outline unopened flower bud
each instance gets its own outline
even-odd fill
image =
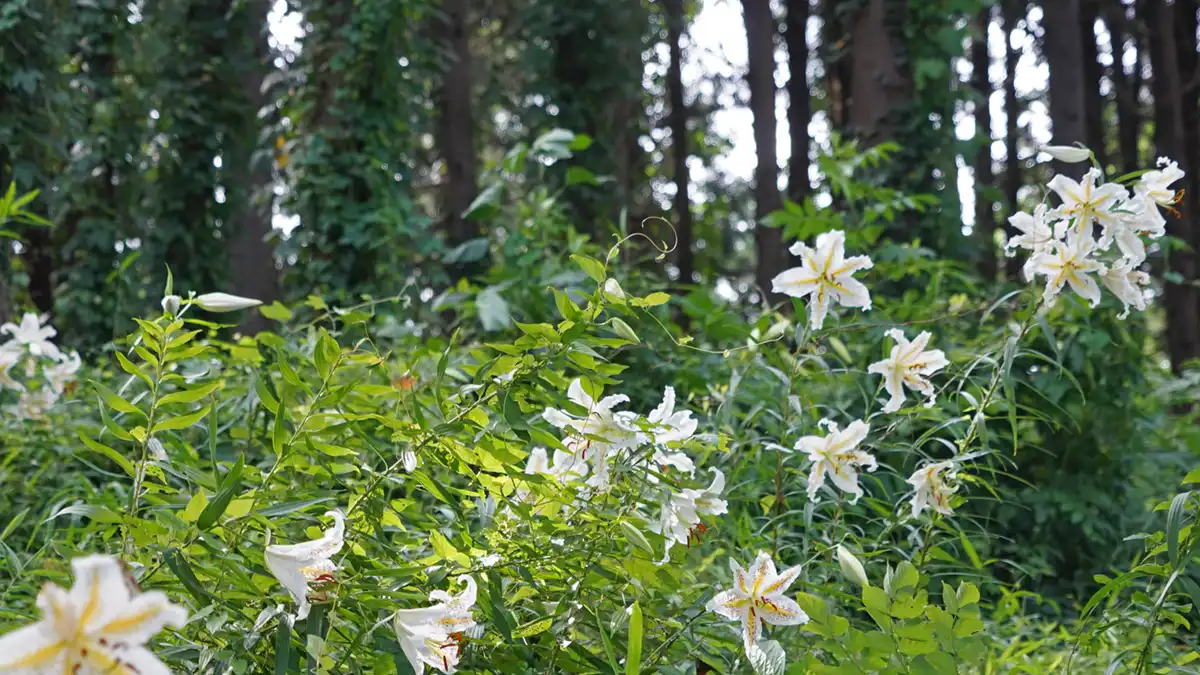
[[[1076,163],[1088,161],[1091,156],[1091,152],[1089,149],[1072,146],[1048,145],[1040,148],[1040,151],[1050,155],[1054,159],[1068,163]]]
[[[177,316],[181,306],[181,298],[177,295],[168,295],[162,298],[161,305],[164,312],[171,317]]]
[[[839,545],[836,550],[839,565],[844,576],[851,581],[861,586],[869,586],[870,584],[862,564],[849,550]]]
[[[194,304],[207,311],[214,312],[225,312],[241,310],[261,305],[261,301],[224,293],[207,293],[193,298]]]

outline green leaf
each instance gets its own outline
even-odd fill
[[[238,459],[228,474],[224,478],[214,499],[205,507],[196,523],[198,528],[203,531],[209,529],[223,515],[234,495],[240,486],[241,476],[244,469],[244,456],[239,455]]]
[[[489,332],[502,330],[510,326],[512,322],[509,305],[499,293],[496,287],[490,287],[480,292],[476,297],[476,308],[481,325],[484,330]]]
[[[629,626],[629,641],[627,647],[625,675],[638,675],[641,667],[643,632],[643,617],[639,604],[635,601],[631,610]]]
[[[964,551],[970,560],[972,564],[977,570],[983,567],[982,562],[976,551],[976,550],[964,532],[960,529],[960,541]]]
[[[285,613],[279,615],[275,644],[275,675],[286,675],[290,663],[291,637],[293,622],[291,615]]]
[[[156,422],[151,433],[161,431],[185,429],[197,423],[205,417],[209,412],[211,408],[205,407],[193,412],[164,420],[160,422]]]
[[[620,520],[618,524],[626,538],[631,544],[652,556],[656,553],[650,543],[639,529],[629,522],[625,520]]]
[[[137,472],[133,463],[118,452],[110,447],[93,440],[85,435],[81,430],[77,434],[79,439],[89,448],[109,458],[117,464],[128,474],[132,477],[136,477]]]
[[[122,352],[116,351],[115,355],[122,369],[128,373],[137,376],[149,387],[153,387],[153,381],[149,375],[136,365],[131,362]]]
[[[602,282],[606,275],[604,265],[598,261],[592,258],[576,254],[572,254],[570,258],[577,263],[588,276],[598,283]]]
[[[547,617],[524,624],[515,629],[512,634],[512,638],[527,638],[545,632],[552,625],[552,618]]]
[[[272,434],[272,447],[277,457],[282,457],[284,453],[288,437],[285,421],[287,407],[282,395],[281,389],[281,400],[274,419]]]
[[[615,650],[607,630],[595,609],[589,607],[596,620],[598,630],[601,636],[602,642],[606,657],[614,675],[620,672]]]
[[[269,305],[263,305],[258,308],[260,313],[265,317],[269,319],[281,322],[287,322],[293,318],[293,312],[277,300]]]
[[[165,559],[170,570],[180,581],[188,592],[200,605],[207,605],[212,597],[198,579],[189,564],[178,549],[172,548],[166,552]]]
[[[192,403],[206,397],[218,389],[222,386],[222,382],[218,381],[198,386],[193,388],[175,392],[166,395],[159,399],[157,405],[161,406],[176,403]]]
[[[141,410],[129,402],[107,387],[93,380],[89,380],[89,382],[107,405],[113,409],[123,413],[134,414],[146,419],[146,414]]]
[[[1173,568],[1178,569],[1179,557],[1179,534],[1182,524],[1184,510],[1191,492],[1184,492],[1175,496],[1169,508],[1166,527],[1166,542],[1168,549],[1168,557]]]

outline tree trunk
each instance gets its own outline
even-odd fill
[[[676,191],[674,198],[675,229],[677,234],[676,255],[680,283],[686,286],[695,282],[694,275],[695,269],[693,245],[694,234],[689,194],[690,178],[687,162],[689,154],[689,141],[685,98],[682,80],[682,66],[683,58],[681,41],[684,28],[684,0],[665,0],[670,60],[667,77],[667,85],[670,111],[671,147],[673,166],[673,175]]]
[[[787,48],[790,77],[787,84],[788,102],[788,115],[791,150],[788,167],[788,184],[787,197],[791,201],[800,205],[810,192],[809,173],[809,158],[810,142],[808,127],[811,117],[811,103],[807,80],[808,54],[806,32],[810,11],[809,0],[787,0],[785,38]]]
[[[903,60],[899,42],[895,33],[897,16],[902,17],[908,12],[904,0],[867,0],[865,6],[856,13],[851,25],[851,103],[850,126],[865,148],[895,138],[896,113],[912,100],[913,89],[912,79],[901,67]]]
[[[786,268],[786,258],[780,230],[764,226],[763,221],[771,213],[783,207],[778,185],[778,164],[776,146],[776,125],[775,108],[776,88],[774,76],[775,23],[768,0],[743,0],[743,14],[748,43],[748,74],[757,162],[754,180],[755,214],[756,219],[755,234],[757,254],[756,281],[763,293],[771,293],[771,279]]]
[[[1155,142],[1159,155],[1178,155],[1184,141],[1185,112],[1176,38],[1176,6],[1151,0],[1146,6],[1147,41],[1153,73],[1152,83],[1155,117]],[[1174,371],[1179,372],[1188,361],[1200,355],[1200,312],[1195,291],[1189,284],[1196,279],[1197,268],[1195,250],[1173,249],[1168,260],[1169,269],[1182,277],[1182,283],[1165,282],[1165,299],[1167,322],[1167,348]],[[1169,234],[1186,242],[1194,242],[1196,209],[1185,201],[1177,205],[1178,215],[1167,213],[1167,230]],[[1184,166],[1180,167],[1189,172],[1195,168]]]
[[[1021,109],[1015,86],[1016,73],[1019,54],[1011,45],[1011,34],[1024,10],[1023,0],[1004,0],[1001,7],[1005,45],[1004,60],[1005,80],[1004,87],[1006,122],[1006,155],[1004,184],[1005,196],[1010,216],[1020,211],[1018,195],[1022,180],[1022,169],[1019,157],[1019,145],[1020,131],[1018,122]],[[1018,279],[1021,264],[1015,257],[1009,258],[1005,276]],[[1009,238],[1020,233],[1010,225],[1006,225],[1006,231]]]
[[[237,204],[229,246],[229,256],[234,293],[270,304],[280,298],[279,275],[275,262],[274,245],[270,240],[273,230],[270,205],[273,198],[272,185],[271,154],[260,149],[261,131],[258,112],[271,101],[263,84],[270,71],[267,16],[271,4],[266,0],[253,0],[240,7],[239,23],[248,29],[243,44],[251,46],[250,53],[238,59],[239,79],[243,100],[242,127],[229,154],[232,189]],[[240,329],[249,335],[270,329],[270,322],[255,309],[244,313]]]
[[[845,131],[850,119],[850,101],[851,75],[849,52],[847,48],[849,31],[836,0],[827,0],[820,3],[822,26],[821,43],[819,47],[819,53],[826,71],[825,84],[829,101],[829,116],[833,129],[841,132]]]
[[[991,151],[992,144],[990,102],[993,89],[989,77],[990,56],[988,50],[988,30],[991,18],[991,10],[986,8],[980,11],[976,19],[976,33],[972,46],[973,79],[972,84],[976,94],[975,115],[975,141],[977,145],[974,167],[975,189],[975,228],[981,244],[980,274],[988,282],[994,281],[997,273],[997,263],[995,238],[996,222],[990,193],[994,182]]]
[[[448,62],[443,74],[437,94],[439,140],[446,169],[444,180],[443,207],[444,228],[449,242],[456,245],[481,236],[478,221],[464,219],[463,216],[477,195],[477,156],[475,146],[475,129],[472,99],[472,75],[469,20],[469,0],[443,0],[439,21],[438,40]]]
[[[1131,31],[1124,4],[1119,0],[1107,0],[1104,17],[1108,26],[1113,46],[1113,62],[1112,73],[1113,91],[1117,110],[1119,162],[1114,162],[1120,173],[1128,173],[1137,170],[1141,164],[1138,149],[1138,140],[1140,123],[1140,104],[1138,99],[1140,86],[1140,52],[1135,61],[1132,75],[1124,71],[1123,61],[1127,46],[1137,50],[1136,35]]]
[[[1049,68],[1050,113],[1052,125],[1053,143],[1059,145],[1071,145],[1077,142],[1086,143],[1088,139],[1085,114],[1085,88],[1082,38],[1081,33],[1080,0],[1054,0],[1041,3],[1044,14],[1043,24],[1045,32],[1042,49]],[[1067,166],[1057,161],[1052,164],[1056,173],[1067,173]]]
[[[1100,91],[1103,69],[1098,60],[1098,50],[1095,32],[1095,23],[1099,13],[1099,0],[1082,0],[1080,10],[1080,35],[1082,52],[1085,104],[1086,145],[1094,152],[1099,164],[1107,171],[1108,161],[1104,114],[1105,101]]]

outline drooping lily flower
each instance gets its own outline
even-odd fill
[[[1165,157],[1160,157],[1157,161],[1159,169],[1146,172],[1140,178],[1134,189],[1136,194],[1143,195],[1162,207],[1168,207],[1176,203],[1181,195],[1169,187],[1175,182],[1185,177],[1185,172],[1179,169],[1177,162],[1172,161]]]
[[[663,503],[659,522],[651,527],[651,531],[661,534],[666,538],[664,557],[658,564],[664,564],[669,560],[671,548],[677,543],[687,545],[704,530],[701,516],[715,516],[727,513],[727,502],[722,497],[725,484],[724,473],[717,469],[712,469],[713,480],[709,487],[702,490],[688,488],[672,494]]]
[[[1047,220],[1048,206],[1044,203],[1038,205],[1032,214],[1021,212],[1016,213],[1009,218],[1009,223],[1022,234],[1008,238],[1005,247],[1006,255],[1010,257],[1014,255],[1016,248],[1024,248],[1030,250],[1032,255],[1050,251],[1055,241],[1055,233]],[[1027,259],[1023,270],[1026,281],[1032,281],[1032,269]]]
[[[22,390],[16,404],[8,407],[11,413],[17,418],[29,420],[35,420],[42,419],[53,405],[58,402],[58,396],[52,389],[45,387],[36,391]]]
[[[929,464],[916,470],[907,481],[915,489],[911,501],[912,517],[917,518],[927,507],[943,515],[952,515],[952,509],[949,504],[950,497],[958,490],[956,466],[952,460]]]
[[[794,449],[806,452],[812,463],[807,487],[809,499],[816,501],[819,489],[824,485],[826,476],[841,490],[853,496],[851,504],[864,494],[858,483],[859,470],[863,468],[872,472],[878,467],[875,458],[867,452],[855,449],[869,434],[869,425],[861,420],[854,421],[841,431],[836,423],[824,419],[829,433],[825,436],[806,435],[797,441]]]
[[[38,622],[0,637],[0,673],[19,675],[169,675],[169,669],[145,646],[150,638],[167,626],[182,627],[187,620],[187,611],[169,601],[166,595],[159,591],[141,592],[131,587],[118,560],[108,556],[94,555],[71,560],[75,581],[69,592],[54,584],[45,584],[36,599],[43,618]]]
[[[334,519],[334,525],[324,532],[323,536],[315,540],[298,544],[268,546],[265,551],[266,566],[290,594],[299,607],[295,619],[302,620],[308,616],[311,605],[309,595],[311,583],[333,581],[333,573],[338,569],[330,559],[343,548],[345,517],[340,511],[332,510],[324,514]]]
[[[1148,274],[1138,270],[1129,261],[1125,260],[1114,265],[1099,275],[1101,281],[1123,305],[1123,311],[1117,318],[1122,319],[1127,318],[1131,307],[1140,311],[1146,310],[1147,302],[1142,288],[1150,284],[1150,278]]]
[[[416,675],[423,675],[426,664],[446,674],[454,672],[459,661],[464,640],[464,633],[476,625],[471,611],[476,600],[477,590],[475,580],[467,575],[463,580],[466,587],[459,595],[454,596],[444,591],[436,590],[430,593],[429,600],[438,604],[429,607],[397,610],[393,620],[393,626],[402,649]]]
[[[867,287],[852,277],[856,271],[870,268],[874,265],[868,256],[862,255],[845,258],[845,233],[836,229],[817,236],[815,249],[797,241],[788,251],[802,259],[802,266],[785,270],[772,280],[773,292],[799,298],[812,295],[808,308],[811,329],[820,329],[825,319],[830,302],[834,301],[844,306],[871,309],[871,299]]]
[[[869,373],[882,375],[885,388],[891,397],[883,409],[886,414],[899,410],[906,400],[905,387],[925,395],[928,407],[934,404],[935,392],[932,384],[928,378],[949,364],[942,350],[926,350],[932,335],[927,331],[921,332],[911,343],[900,329],[889,329],[886,334],[897,343],[892,349],[888,358],[872,364],[868,368]]]
[[[747,655],[751,655],[758,646],[764,622],[775,626],[800,625],[808,622],[809,618],[794,600],[784,595],[801,571],[800,565],[776,574],[775,564],[768,553],[760,551],[753,565],[747,570],[743,570],[734,559],[729,560],[734,579],[734,587],[717,594],[707,605],[707,609],[729,619],[740,622]]]
[[[81,367],[81,360],[78,352],[71,352],[69,356],[65,357],[62,361],[45,367],[43,373],[51,388],[57,396],[63,394],[66,386],[72,380]]]
[[[654,444],[663,445],[674,442],[681,442],[686,440],[694,434],[698,426],[698,421],[692,417],[692,411],[685,409],[675,411],[676,399],[674,387],[666,386],[663,401],[647,416],[647,420],[653,425],[651,432]]]
[[[52,326],[43,323],[35,313],[24,313],[20,325],[9,322],[0,326],[0,334],[11,334],[14,340],[5,347],[14,344],[19,349],[23,349],[35,356],[43,356],[57,361],[64,358],[60,350],[50,339],[58,334]]]
[[[1052,252],[1037,254],[1031,259],[1030,264],[1033,271],[1048,278],[1047,285],[1043,293],[1043,298],[1048,305],[1053,305],[1064,284],[1068,284],[1078,294],[1089,301],[1093,307],[1099,304],[1101,297],[1101,292],[1096,280],[1089,275],[1094,272],[1104,272],[1104,265],[1089,258],[1097,244],[1089,237],[1076,240],[1073,245],[1057,242]]]
[[[0,346],[0,389],[12,389],[20,391],[24,391],[24,386],[13,378],[10,372],[12,368],[22,357],[22,352],[16,350],[6,349]]]

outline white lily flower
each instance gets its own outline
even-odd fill
[[[78,352],[72,352],[65,359],[44,368],[42,373],[48,382],[50,387],[56,395],[62,395],[67,384],[71,381],[81,368],[81,360]]]
[[[952,460],[929,464],[916,470],[906,481],[915,488],[911,501],[912,517],[916,517],[927,508],[931,508],[940,514],[951,515],[952,511],[948,501],[958,488],[956,467]]]
[[[587,483],[601,490],[608,488],[608,457],[612,452],[638,445],[645,438],[634,423],[637,417],[634,412],[613,410],[615,407],[630,400],[624,395],[611,395],[596,401],[584,390],[580,379],[575,379],[568,388],[568,399],[587,410],[586,417],[580,418],[560,410],[551,408],[544,411],[543,418],[556,427],[570,430],[572,437],[563,444],[579,457],[590,462],[592,475]]]
[[[326,516],[333,518],[334,524],[318,539],[298,544],[268,546],[265,551],[266,566],[290,594],[299,607],[295,619],[302,620],[308,616],[311,605],[309,598],[310,583],[331,581],[337,568],[330,559],[343,548],[345,519],[340,511],[332,510],[325,512]]]
[[[766,552],[760,551],[753,565],[747,570],[743,570],[734,559],[729,560],[734,579],[733,588],[721,592],[706,604],[707,610],[741,623],[744,644],[748,656],[757,649],[764,622],[775,626],[800,625],[808,622],[809,617],[793,599],[783,595],[799,575],[801,568],[797,565],[777,574],[774,562]]]
[[[869,425],[861,420],[854,421],[841,431],[837,424],[827,420],[822,421],[828,428],[828,434],[824,437],[812,435],[803,437],[796,442],[795,449],[806,452],[812,462],[807,489],[809,500],[817,501],[818,490],[824,485],[827,474],[836,487],[853,496],[851,503],[855,502],[864,494],[858,483],[859,470],[875,471],[877,467],[876,459],[868,452],[855,449],[869,434]]]
[[[1137,194],[1144,196],[1163,207],[1168,207],[1176,203],[1182,195],[1169,187],[1171,184],[1185,177],[1185,173],[1178,166],[1177,162],[1172,161],[1165,157],[1161,157],[1156,161],[1160,169],[1145,172],[1140,178],[1134,189]]]
[[[651,462],[656,465],[660,466],[665,471],[668,467],[689,475],[693,474],[695,470],[695,465],[693,460],[683,452],[665,452],[660,449],[656,449],[651,457]],[[655,482],[658,478],[650,476],[651,481]]]
[[[892,349],[888,358],[872,364],[868,368],[869,373],[882,375],[885,388],[891,397],[883,409],[886,414],[899,410],[906,399],[905,388],[911,389],[924,395],[927,400],[926,406],[932,406],[935,400],[935,390],[928,378],[942,369],[949,363],[942,350],[925,350],[932,336],[928,331],[921,332],[911,343],[900,329],[889,329],[886,334],[897,343]]]
[[[1115,183],[1107,183],[1097,186],[1097,182],[1102,176],[1100,171],[1094,168],[1086,173],[1081,183],[1061,174],[1054,176],[1047,186],[1057,193],[1062,201],[1062,205],[1051,212],[1051,217],[1075,221],[1063,223],[1063,227],[1069,227],[1067,239],[1070,243],[1091,237],[1091,223],[1099,223],[1107,230],[1117,224],[1122,215],[1113,208],[1128,198],[1128,192],[1125,187]],[[1102,249],[1108,246],[1102,243]]]
[[[64,357],[59,348],[49,339],[57,335],[56,329],[40,320],[36,313],[24,313],[20,325],[9,322],[0,326],[0,334],[6,333],[12,335],[13,339],[6,347],[14,344],[19,349],[24,349],[34,356],[43,356],[56,360],[60,360]]]
[[[23,355],[21,351],[13,350],[0,347],[0,389],[12,389],[20,391],[24,391],[24,386],[13,378],[10,372],[13,366],[19,362]]]
[[[1117,318],[1122,319],[1127,318],[1131,307],[1143,312],[1148,304],[1142,287],[1150,285],[1150,276],[1144,272],[1137,270],[1135,265],[1124,259],[1100,274],[1100,280],[1114,295],[1123,305],[1123,311]]]
[[[1045,252],[1051,249],[1055,240],[1054,231],[1047,221],[1048,207],[1045,203],[1037,205],[1032,215],[1021,211],[1008,218],[1010,224],[1023,234],[1010,237],[1005,246],[1005,252],[1008,257],[1013,257],[1016,248],[1025,248],[1035,254]],[[1030,270],[1027,261],[1025,275],[1027,281],[1031,281]]]
[[[1078,239],[1072,246],[1061,242],[1056,243],[1052,252],[1037,254],[1030,261],[1031,268],[1035,274],[1046,276],[1049,280],[1042,296],[1048,305],[1053,305],[1064,284],[1069,284],[1076,293],[1090,302],[1093,307],[1099,304],[1101,297],[1100,289],[1096,281],[1088,274],[1105,271],[1105,266],[1089,258],[1095,249],[1097,244],[1089,237]]]
[[[217,293],[208,293],[197,296],[192,299],[192,303],[207,311],[216,313],[242,310],[258,306],[263,303],[259,300],[219,292]]]
[[[18,418],[28,420],[36,420],[44,418],[50,408],[54,406],[58,399],[57,394],[51,389],[47,387],[34,391],[22,390],[18,399],[17,403],[7,408],[11,414]]]
[[[788,251],[802,258],[802,266],[786,270],[775,277],[772,283],[774,292],[798,298],[812,295],[809,305],[810,325],[814,331],[822,327],[831,299],[844,306],[871,309],[871,300],[867,287],[851,277],[856,271],[871,268],[873,264],[870,258],[864,255],[845,258],[845,235],[843,231],[835,230],[818,235],[815,249],[797,241]]]
[[[453,596],[444,591],[436,590],[430,593],[429,600],[438,604],[429,607],[397,610],[393,620],[393,626],[402,649],[416,675],[423,675],[426,664],[444,673],[453,673],[459,661],[465,633],[476,625],[471,612],[478,592],[473,577],[466,576],[462,579],[467,587],[459,595]]]
[[[0,636],[0,673],[19,675],[169,675],[170,671],[146,646],[150,638],[167,626],[182,627],[187,620],[187,611],[169,601],[166,595],[157,591],[143,593],[131,588],[119,561],[113,557],[94,555],[71,560],[75,581],[69,591],[47,582],[36,599],[43,618],[36,623]]]
[[[1087,149],[1074,146],[1052,145],[1042,146],[1039,150],[1049,155],[1056,160],[1068,163],[1076,163],[1088,161],[1091,156],[1091,151]]]
[[[727,512],[727,502],[722,497],[725,486],[724,473],[717,469],[711,469],[714,476],[709,488],[702,489],[685,489],[673,494],[663,503],[659,522],[650,528],[652,532],[662,534],[666,540],[664,556],[658,564],[664,564],[669,561],[671,548],[677,543],[688,545],[694,536],[697,540],[707,529],[702,523],[701,516],[717,516]]]
[[[669,443],[685,441],[694,434],[698,426],[698,421],[692,417],[692,412],[686,409],[675,411],[676,395],[673,387],[667,386],[664,391],[663,401],[648,415],[647,419],[653,426],[651,433],[654,444],[665,445]]]

